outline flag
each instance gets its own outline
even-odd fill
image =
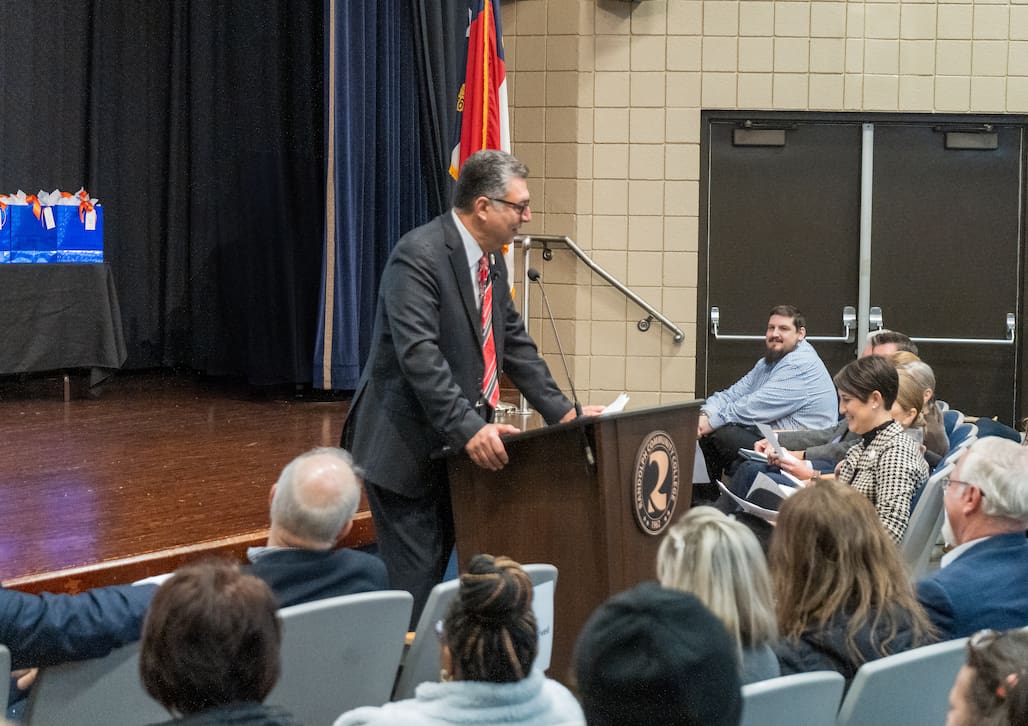
[[[455,139],[450,161],[449,173],[455,179],[468,156],[482,149],[498,149],[510,153],[509,114],[499,0],[470,0],[468,4],[468,23],[464,82],[458,92],[456,107]],[[513,272],[514,266],[513,245],[506,245],[503,251],[513,296]]]

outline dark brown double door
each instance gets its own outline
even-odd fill
[[[1024,127],[1013,123],[906,118],[808,118],[804,116],[711,114],[704,117],[701,229],[697,395],[708,395],[735,382],[763,352],[762,336],[769,308],[783,301],[798,305],[808,317],[808,333],[832,374],[863,349],[863,334],[881,324],[917,339],[921,357],[936,370],[939,397],[969,414],[995,416],[1008,423],[1020,417],[1021,306],[1024,205]],[[849,340],[844,342],[843,316],[848,307],[852,322]],[[717,336],[713,331],[711,310],[717,312]]]

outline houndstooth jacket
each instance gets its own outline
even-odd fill
[[[850,485],[868,497],[876,509],[883,525],[896,542],[900,542],[909,520],[911,500],[914,493],[929,476],[929,468],[919,444],[905,434],[901,425],[894,422],[881,430],[867,446],[862,440],[849,450],[840,465],[837,479],[842,483]]]

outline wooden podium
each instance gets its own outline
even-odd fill
[[[580,420],[532,430],[504,439],[510,462],[503,470],[494,473],[475,466],[465,454],[449,458],[449,471],[458,560],[462,569],[475,553],[506,555],[522,563],[552,563],[559,569],[556,591],[553,654],[549,675],[564,682],[568,679],[574,642],[586,618],[603,600],[640,582],[654,579],[661,521],[673,521],[690,508],[697,422],[701,400]],[[587,440],[595,455],[595,466],[589,463],[584,449]],[[640,519],[659,532],[647,531]],[[677,499],[672,497],[677,482]]]

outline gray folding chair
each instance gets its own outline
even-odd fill
[[[411,594],[403,591],[379,591],[330,598],[284,608],[279,611],[282,619],[281,677],[265,702],[287,708],[300,722],[314,725],[331,723],[343,712],[362,706],[379,706],[388,701],[400,660],[413,603]]]
[[[943,493],[941,481],[952,474],[955,464],[950,462],[934,473],[926,482],[919,496],[910,517],[899,546],[902,557],[906,564],[912,581],[918,579],[925,573],[933,549],[941,531],[943,522]]]
[[[964,661],[967,638],[922,647],[866,663],[859,669],[843,702],[837,718],[837,726],[936,726],[945,722],[948,706],[948,696],[956,675]]]
[[[438,682],[440,667],[440,648],[435,632],[435,624],[444,617],[459,588],[459,580],[453,580],[437,584],[431,592],[417,624],[413,641],[403,659],[402,668],[394,690],[392,700],[401,700],[413,697],[417,685],[427,681]],[[530,564],[522,566],[532,580],[534,589],[547,582],[556,583],[558,572],[555,566],[547,564]],[[545,670],[548,664],[536,663],[537,667]]]
[[[789,675],[748,684],[742,687],[743,706],[740,726],[794,726],[798,724],[805,726],[833,726],[844,688],[844,676],[834,671],[816,671],[807,673]]]
[[[9,674],[11,670],[11,657],[9,649],[5,645],[0,645],[0,693],[1,703],[6,705],[9,697],[10,682],[10,678],[3,678],[1,674]]]
[[[139,674],[139,642],[114,650],[106,657],[63,664],[42,669],[28,697],[29,701],[26,707],[26,721],[33,726],[66,726],[71,723],[80,726],[106,726],[113,723],[128,726],[140,726],[168,720],[170,716],[167,710],[145,692]]]

